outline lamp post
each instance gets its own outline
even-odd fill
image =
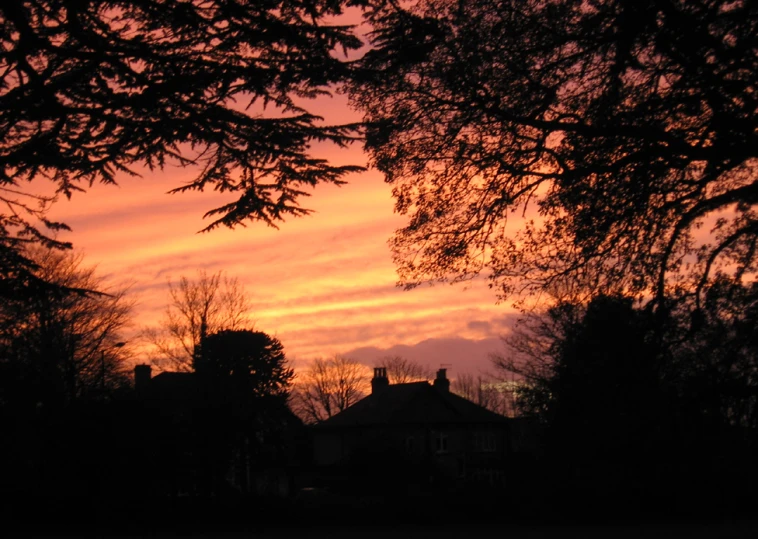
[[[105,396],[105,349],[101,349],[101,395],[103,399]],[[127,343],[123,342],[118,342],[109,347],[111,348],[122,348]]]

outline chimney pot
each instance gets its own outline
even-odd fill
[[[142,391],[146,388],[149,383],[151,379],[151,365],[142,364],[140,365],[136,365],[134,369],[134,385],[136,391]]]
[[[372,388],[372,394],[378,393],[385,388],[389,386],[389,380],[388,380],[385,367],[375,367],[374,370],[374,376],[371,382]]]
[[[449,392],[450,382],[446,376],[446,368],[441,368],[436,372],[436,377],[433,383],[433,386],[442,392]]]

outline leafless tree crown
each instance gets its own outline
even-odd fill
[[[316,359],[302,372],[298,373],[291,401],[292,409],[305,421],[311,423],[321,422],[344,410],[359,400],[364,396],[369,379],[368,367],[350,358],[342,356],[335,356],[328,359]]]
[[[252,329],[253,323],[250,318],[251,302],[250,298],[236,277],[231,278],[221,271],[212,274],[200,269],[194,281],[183,275],[177,283],[168,281],[169,301],[159,327],[144,329],[143,335],[153,348],[163,366],[176,370],[188,371],[192,369],[195,356],[204,337],[222,330]]]

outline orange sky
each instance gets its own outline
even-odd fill
[[[136,326],[154,325],[165,307],[168,278],[192,277],[199,268],[211,273],[222,269],[242,282],[253,299],[256,328],[281,338],[289,357],[297,362],[310,358],[348,352],[359,347],[386,348],[401,344],[413,346],[423,340],[456,337],[473,341],[496,337],[505,330],[504,319],[513,312],[507,305],[495,305],[495,295],[482,281],[463,286],[436,285],[405,292],[395,286],[396,277],[387,242],[394,229],[403,223],[403,217],[394,214],[390,190],[376,170],[354,175],[345,187],[321,186],[302,204],[317,211],[312,216],[286,221],[278,231],[257,223],[234,230],[222,229],[198,235],[197,231],[207,225],[201,214],[225,201],[215,192],[169,195],[165,192],[193,178],[194,170],[171,167],[162,172],[145,174],[143,178],[123,178],[119,187],[95,186],[88,193],[75,195],[71,201],[61,200],[53,207],[51,218],[65,221],[74,231],[62,236],[85,254],[87,264],[96,264],[101,273],[116,281],[130,280],[137,301]],[[465,346],[449,358],[438,351],[431,357],[417,358],[436,368],[441,363],[481,365],[486,359],[479,345],[468,359]],[[340,163],[366,164],[359,144],[348,150],[316,148],[314,153]],[[341,96],[320,104],[320,112],[336,122],[356,120]],[[500,346],[493,339],[492,350]]]

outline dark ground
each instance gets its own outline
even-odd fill
[[[109,502],[77,499],[36,500],[35,510],[26,502],[11,500],[2,504],[0,537],[43,537],[164,538],[179,537],[244,539],[248,538],[275,539],[311,538],[318,539],[419,539],[428,537],[436,539],[460,538],[485,539],[500,537],[510,539],[567,538],[641,538],[650,539],[684,537],[693,539],[710,538],[758,538],[758,518],[739,514],[708,516],[705,512],[675,515],[661,513],[657,515],[613,516],[590,508],[581,515],[560,515],[532,514],[493,500],[446,501],[401,499],[329,498],[319,506],[311,500],[306,503],[248,499],[214,500],[152,500]]]
[[[211,531],[197,532],[175,531],[130,533],[86,534],[85,537],[95,537],[126,539],[148,538],[161,539],[181,537],[201,539],[297,539],[301,538],[324,539],[422,539],[428,538],[443,539],[482,539],[499,538],[510,539],[573,538],[603,539],[608,538],[631,539],[659,539],[681,537],[691,539],[731,539],[754,538],[758,536],[758,521],[706,522],[679,522],[639,524],[550,526],[542,525],[515,525],[504,524],[500,527],[482,526],[473,521],[468,525],[456,524],[448,527],[438,523],[426,525],[388,526],[377,525],[316,527],[312,529],[282,527],[278,529],[245,532]],[[31,536],[53,539],[60,537],[82,537],[75,533],[49,533],[38,535],[8,530],[6,537],[22,537]]]

